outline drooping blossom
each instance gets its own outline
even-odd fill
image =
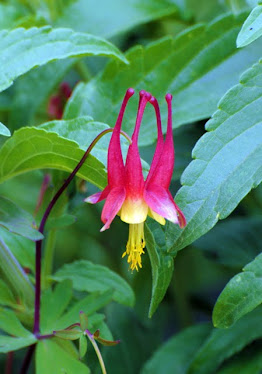
[[[101,231],[108,229],[111,223],[117,214],[120,216],[121,220],[129,224],[129,237],[123,257],[127,255],[127,260],[130,265],[131,270],[142,268],[141,256],[144,252],[145,245],[144,230],[144,225],[147,215],[151,217],[161,224],[165,225],[165,219],[177,224],[182,228],[186,225],[186,220],[183,214],[175,202],[169,190],[174,166],[174,150],[172,130],[172,95],[167,93],[166,97],[168,112],[168,119],[166,136],[164,141],[162,132],[159,106],[157,101],[150,93],[141,90],[136,121],[131,143],[128,149],[125,165],[123,160],[120,142],[120,133],[124,112],[129,99],[133,96],[134,91],[131,87],[126,93],[113,131],[108,150],[108,184],[104,190],[89,197],[84,201],[94,204],[106,199],[102,212],[101,219],[104,224]],[[138,137],[143,114],[146,106],[148,102],[154,106],[157,122],[158,135],[156,147],[151,166],[146,180],[144,180],[138,146]]]

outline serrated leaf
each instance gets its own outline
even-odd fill
[[[73,288],[78,291],[97,292],[103,292],[111,290],[113,293],[113,299],[118,302],[125,305],[132,306],[135,299],[134,294],[131,288],[125,280],[115,273],[104,266],[100,265],[97,265],[85,260],[79,260],[81,261],[76,261],[70,264],[66,264],[55,273],[51,278],[57,281],[61,281],[67,279],[71,280],[73,283]]]
[[[4,336],[0,336],[0,351],[1,353],[5,353],[17,350],[31,345],[37,341],[36,337],[32,334],[28,334],[28,336],[24,337],[16,337]]]
[[[162,300],[170,283],[173,273],[174,266],[173,262],[173,258],[166,253],[165,245],[165,241],[164,234],[161,227],[156,225],[154,221],[145,225],[145,232],[146,246],[150,259],[152,271],[152,293],[150,305],[149,310],[149,317],[152,317],[157,308],[159,304]]]
[[[185,329],[185,330],[169,339],[166,343],[161,346],[145,364],[142,369],[141,374],[160,374],[173,373],[186,374],[189,366],[199,348],[203,343],[210,333],[211,329],[211,325],[207,324],[202,324]]]
[[[244,347],[262,336],[262,327],[260,323],[261,317],[261,308],[258,308],[241,319],[233,326],[225,330],[215,329],[211,333],[209,337],[200,348],[191,365],[187,373],[188,374],[206,374],[215,373],[220,364],[225,360],[237,352],[241,351],[243,347]]]
[[[123,2],[120,0],[114,0],[114,2],[109,2],[106,0],[101,0],[99,4],[99,13],[91,0],[78,0],[71,3],[68,7],[64,7],[64,11],[61,17],[56,22],[56,26],[61,27],[70,27],[82,32],[91,32],[92,34],[110,37],[119,33],[121,33],[139,24],[151,21],[164,16],[174,13],[177,9],[173,2],[168,0],[144,0],[142,6],[140,0],[127,0]]]
[[[213,310],[213,321],[215,327],[222,328],[227,328],[234,324],[240,318],[254,309],[262,303],[262,253],[256,259],[244,267],[243,272],[238,274],[231,279],[220,294]]]
[[[164,124],[167,117],[165,94],[169,91],[174,95],[174,127],[201,119],[208,118],[216,109],[217,103],[223,94],[238,81],[239,74],[259,59],[262,41],[258,41],[246,50],[236,50],[235,40],[245,15],[235,16],[227,15],[208,25],[198,25],[186,30],[174,39],[168,38],[161,39],[145,48],[135,47],[125,55],[130,62],[130,65],[119,70],[117,63],[113,62],[109,63],[101,74],[86,84],[80,82],[66,106],[64,118],[69,119],[84,115],[90,115],[97,120],[114,126],[126,89],[132,87],[149,91],[159,100]],[[150,106],[146,110],[140,135],[140,145],[152,144],[156,138],[155,112]],[[122,129],[132,134],[137,109],[138,95],[128,104]]]
[[[43,239],[43,235],[37,230],[33,226],[33,217],[27,212],[8,199],[0,196],[0,226],[4,227],[11,232],[17,234],[34,241],[38,240]]]
[[[86,353],[87,349],[87,338],[86,336],[82,334],[79,341],[79,353],[80,359],[84,357]]]
[[[128,62],[121,53],[115,46],[103,39],[92,35],[81,33],[77,33],[70,29],[53,29],[47,25],[41,28],[35,27],[27,30],[22,28],[15,29],[11,31],[0,31],[0,51],[1,49],[0,58],[0,91],[2,91],[10,86],[16,78],[37,66],[43,65],[53,60],[86,55],[91,55],[95,56],[100,55],[116,58],[126,63]]]
[[[193,245],[197,248],[203,250],[218,262],[224,265],[239,269],[252,260],[261,252],[261,248],[262,234],[260,229],[262,225],[262,219],[253,217],[235,217],[219,223],[209,232],[196,241]]]
[[[10,135],[11,137],[11,134],[9,130],[5,125],[0,122],[0,135],[9,137]]]
[[[89,368],[78,360],[73,357],[59,345],[55,341],[48,339],[38,341],[36,352],[36,373],[39,374],[53,373],[80,374],[89,374],[90,372]]]
[[[57,284],[54,290],[49,289],[44,292],[41,299],[41,330],[42,334],[51,333],[52,331],[57,329],[56,325],[57,321],[62,315],[69,303],[71,299],[72,295],[72,285],[70,281],[65,281]],[[63,326],[64,329],[69,326]]]
[[[171,224],[167,224],[166,234],[169,250],[174,253],[188,245],[211,229],[219,219],[224,219],[232,212],[247,193],[261,182],[262,176],[261,160],[262,156],[262,124],[261,119],[262,91],[261,82],[262,63],[258,63],[242,75],[240,83],[229,90],[219,103],[219,108],[208,122],[206,128],[208,132],[200,138],[193,151],[194,160],[189,165],[182,176],[182,186],[176,197],[176,202],[182,210],[187,220],[187,226],[182,230]]]
[[[248,17],[244,23],[238,35],[237,40],[237,46],[238,48],[243,47],[251,43],[261,36],[262,34],[262,5],[258,5],[253,9]]]
[[[76,143],[58,136],[57,134],[48,132],[42,129],[32,128],[22,128],[14,133],[12,137],[5,142],[0,151],[0,182],[27,171],[43,168],[53,168],[70,172],[73,170],[82,157],[84,153]],[[107,184],[107,178],[103,165],[90,154],[86,161],[79,171],[77,175],[82,178],[89,181],[102,189]]]

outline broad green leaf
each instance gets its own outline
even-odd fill
[[[200,348],[188,370],[187,374],[206,374],[215,373],[217,369],[222,362],[236,353],[242,350],[241,349],[255,340],[262,337],[261,314],[261,308],[257,308],[253,312],[239,320],[234,326],[225,330],[215,329],[213,331],[205,342]]]
[[[256,259],[244,267],[243,272],[238,274],[231,279],[219,296],[213,311],[213,321],[215,327],[222,328],[227,328],[234,324],[239,319],[262,303],[262,253]]]
[[[260,229],[262,225],[262,219],[258,218],[244,217],[236,217],[217,224],[213,229],[195,242],[194,246],[204,251],[220,263],[224,265],[239,269],[252,260],[261,252],[261,248],[262,234]]]
[[[89,374],[90,372],[89,368],[66,352],[63,348],[54,341],[49,339],[44,340],[40,340],[37,345],[36,352],[36,374],[56,373],[57,374]]]
[[[34,290],[33,286],[28,277],[15,257],[9,248],[6,244],[1,237],[0,240],[0,266],[1,274],[3,274],[5,279],[11,287],[14,294],[19,300],[19,302],[23,304],[25,303],[29,308],[33,307],[34,297]]]
[[[191,361],[192,361],[199,348],[208,336],[211,330],[211,326],[208,324],[195,325],[197,326],[190,327],[169,339],[166,343],[161,346],[146,363],[142,369],[141,374],[164,374],[169,373],[186,374]]]
[[[56,324],[56,330],[63,329],[73,324],[74,323],[79,322],[79,312],[82,311],[88,316],[89,321],[89,325],[93,323],[96,324],[98,321],[92,321],[92,315],[98,310],[102,308],[110,302],[112,301],[113,291],[108,292],[100,293],[93,293],[83,298],[79,301],[75,302],[63,316],[59,318]],[[99,322],[101,320],[99,315]]]
[[[22,267],[29,268],[33,273],[35,269],[35,243],[27,238],[11,233],[4,228],[0,227],[0,236],[12,253]]]
[[[65,119],[70,119],[85,115],[91,115],[95,120],[114,125],[127,87],[149,90],[159,100],[164,124],[167,117],[165,94],[170,91],[174,97],[173,111],[174,127],[201,119],[208,118],[216,110],[217,104],[222,95],[231,87],[238,82],[239,75],[259,58],[262,44],[260,40],[243,50],[237,50],[235,44],[236,37],[245,15],[235,16],[227,15],[207,25],[199,25],[186,30],[174,39],[168,38],[161,39],[145,48],[136,46],[125,55],[131,64],[123,67],[120,71],[117,63],[113,61],[109,63],[101,74],[86,84],[80,83],[76,88],[65,109]],[[141,145],[147,145],[153,143],[156,138],[156,122],[153,107],[147,107],[141,129],[140,140]],[[136,117],[138,98],[138,93],[129,101],[122,129],[132,134]]]
[[[243,47],[251,43],[262,35],[262,5],[258,5],[253,9],[248,17],[244,23],[238,35],[237,40],[237,46],[238,48]]]
[[[72,286],[70,281],[65,281],[56,285],[56,286],[53,292],[51,289],[46,290],[42,295],[41,302],[41,332],[44,334],[51,333],[52,331],[57,329],[56,325],[57,321],[62,315],[69,303],[71,299],[72,295]],[[65,328],[69,326],[64,326]]]
[[[208,132],[200,138],[193,151],[193,160],[189,165],[182,176],[182,186],[176,197],[176,202],[182,210],[187,220],[187,226],[182,230],[171,224],[167,225],[166,233],[169,250],[174,253],[188,245],[211,229],[219,219],[224,219],[232,212],[247,193],[261,182],[262,176],[261,162],[262,154],[262,124],[261,120],[262,90],[261,81],[262,63],[258,63],[241,76],[240,83],[229,90],[219,103],[218,109],[206,126]]]
[[[22,128],[14,133],[12,137],[5,142],[0,151],[0,182],[8,179],[14,176],[31,170],[43,168],[52,168],[71,172],[75,167],[82,157],[84,153],[76,143],[58,136],[56,133],[47,132],[46,130],[34,128]],[[105,187],[107,178],[103,165],[90,154],[86,161],[79,171],[77,175],[82,178],[89,181],[102,189]]]
[[[17,317],[15,313],[11,310],[0,308],[0,317],[1,315],[0,324],[0,329],[11,335],[13,335],[17,337],[29,337],[27,336],[32,334],[27,330],[26,330]]]
[[[96,35],[100,35],[106,37],[115,35],[123,32],[133,27],[173,13],[178,9],[171,0],[143,0],[142,4],[140,0],[125,0],[127,1],[116,0],[109,2],[106,0],[101,0],[99,4],[99,12],[97,8],[91,0],[78,0],[71,3],[68,7],[64,7],[64,11],[61,17],[55,23],[57,27],[70,27],[78,31],[85,32],[89,32]]]
[[[240,374],[238,373],[245,374],[261,374],[262,366],[262,361],[261,350],[256,351],[258,352],[253,353],[248,351],[246,352],[242,352],[234,357],[230,363],[217,372],[217,374]]]
[[[12,292],[6,283],[1,279],[0,280],[0,305],[7,306],[12,306],[16,305],[16,301],[14,297]]]
[[[22,337],[20,337],[0,336],[0,353],[5,353],[17,350],[31,345],[37,341],[34,335],[29,333],[28,336]]]
[[[164,233],[160,225],[155,223],[156,222],[152,222],[145,225],[145,232],[146,246],[150,259],[152,271],[152,293],[149,311],[149,317],[152,317],[157,308],[159,304],[162,300],[170,283],[173,273],[174,266],[172,257],[168,255],[166,250]]]
[[[8,128],[0,122],[0,135],[5,136],[11,136],[11,134]]]
[[[18,206],[10,200],[0,196],[0,226],[4,227],[11,232],[22,236],[34,241],[41,239],[43,239],[43,235],[37,230],[33,226],[34,222],[33,221],[33,217],[27,212]]]
[[[23,8],[16,4],[16,6],[13,4],[2,4],[1,2],[0,7],[0,28],[3,29],[10,29],[16,26],[17,23],[19,19],[20,18],[24,15]]]
[[[116,58],[126,63],[126,60],[117,48],[110,43],[103,39],[92,35],[81,33],[77,33],[70,29],[53,29],[50,27],[46,26],[41,28],[32,28],[27,30],[22,28],[15,29],[11,31],[0,31],[0,47],[1,51],[0,56],[1,65],[0,74],[0,91],[2,91],[10,86],[16,78],[37,66],[43,65],[53,60],[86,55],[91,55],[95,56],[102,55]]]
[[[78,291],[97,292],[105,292],[111,290],[113,291],[113,299],[119,303],[130,306],[134,305],[135,297],[133,291],[126,281],[118,275],[104,266],[100,265],[97,265],[85,260],[79,260],[81,261],[76,261],[70,264],[66,264],[56,272],[52,278],[53,279],[60,282],[67,279],[71,280],[73,283],[73,288]]]

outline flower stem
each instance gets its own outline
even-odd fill
[[[58,199],[68,186],[85,161],[91,151],[100,138],[106,134],[114,130],[110,128],[101,132],[93,141],[88,148],[75,168],[54,196],[48,206],[42,218],[38,231],[43,234],[44,230],[45,224],[50,214]],[[42,240],[38,240],[40,241],[36,241],[36,254],[35,267],[36,271],[35,298],[34,323],[33,333],[37,336],[40,332],[40,310],[41,288],[41,258],[42,244]],[[129,141],[131,141],[127,134],[123,132],[122,133]]]
[[[104,362],[100,351],[94,338],[93,339],[93,334],[88,330],[86,330],[86,334],[90,341],[93,346],[99,361],[102,372],[102,374],[107,374]]]
[[[51,275],[52,272],[53,262],[54,251],[56,239],[56,229],[52,229],[48,234],[47,240],[45,245],[43,267],[42,273],[44,280],[44,288],[46,288],[50,282],[51,281],[47,278]]]
[[[36,344],[34,344],[30,346],[24,359],[22,365],[20,372],[20,374],[26,374],[29,368],[32,357],[36,346]]]

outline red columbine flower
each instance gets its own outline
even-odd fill
[[[134,89],[128,89],[124,98],[116,124],[113,131],[108,150],[108,184],[104,190],[89,197],[84,201],[92,203],[96,203],[102,200],[106,199],[101,218],[104,224],[101,231],[107,230],[115,217],[118,213],[122,221],[129,223],[129,239],[123,257],[127,255],[131,270],[142,268],[141,256],[144,252],[145,245],[144,230],[144,223],[148,215],[164,226],[166,219],[178,225],[182,228],[187,224],[184,215],[174,201],[169,189],[174,166],[174,149],[172,131],[172,95],[167,93],[166,98],[168,109],[168,120],[166,137],[164,142],[161,126],[161,121],[159,108],[157,100],[145,91],[141,91],[135,127],[132,137],[132,142],[129,147],[125,165],[124,165],[120,143],[120,133],[123,116],[128,101],[134,93]],[[145,181],[143,177],[141,161],[138,148],[138,137],[143,114],[146,105],[149,101],[154,107],[157,119],[158,135],[156,148],[149,173]]]

